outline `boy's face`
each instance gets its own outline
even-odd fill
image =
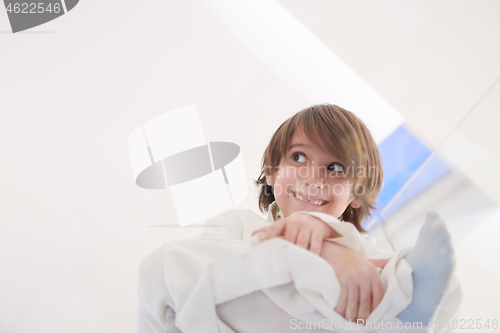
[[[305,137],[302,131],[296,131],[292,137],[286,154],[282,159],[276,174],[266,176],[267,183],[272,186],[276,201],[285,218],[298,211],[313,211],[325,213],[339,218],[349,205],[354,208],[359,208],[360,204],[353,193],[354,183],[352,176],[352,170],[348,169],[339,159],[321,150]],[[307,198],[316,202],[307,202]],[[321,201],[319,206],[316,201]],[[301,200],[299,196],[306,200]]]

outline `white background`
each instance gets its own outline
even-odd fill
[[[196,103],[207,141],[232,141],[241,147],[249,178],[256,179],[262,154],[274,130],[287,118],[303,108],[326,100],[313,100],[268,64],[261,50],[252,49],[214,13],[215,1],[102,1],[82,0],[72,11],[56,20],[22,33],[11,34],[6,11],[0,10],[0,332],[135,332],[137,299],[136,290],[138,264],[147,253],[169,239],[192,237],[198,230],[191,228],[152,228],[148,225],[176,224],[176,215],[168,191],[143,190],[135,186],[129,160],[127,142],[128,134],[141,123],[167,111]],[[431,148],[437,148],[500,75],[500,1],[438,1],[378,0],[352,1],[282,0],[281,4],[372,87],[406,119],[406,126]],[[466,235],[457,231],[457,272],[469,297],[464,304],[463,318],[500,319],[493,302],[500,293],[494,282],[500,275],[491,262],[499,262],[498,246],[494,247],[500,216],[483,214],[488,220],[469,219],[473,226]],[[470,184],[462,188],[472,192],[455,202],[477,207],[488,201],[485,209],[492,212],[492,202]],[[252,187],[248,197],[239,207],[258,211],[255,194]],[[255,28],[259,26],[259,15],[254,15]],[[464,156],[464,163],[475,164]]]

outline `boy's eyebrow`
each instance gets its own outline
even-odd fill
[[[295,143],[297,144],[294,144],[290,146],[289,146],[288,150],[289,150],[295,147],[307,147],[311,148],[311,146],[306,144],[299,143]],[[334,159],[339,160],[338,158],[334,157],[333,157]]]
[[[310,147],[310,145],[299,143],[297,143],[292,145],[287,149],[289,150],[295,147],[303,146],[304,147]]]

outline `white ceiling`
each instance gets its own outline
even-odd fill
[[[279,0],[285,7],[376,90],[405,117],[407,126],[432,148],[437,147],[488,89],[500,76],[500,2],[493,0],[488,1],[444,0],[385,0],[381,1],[365,0],[350,1],[336,0]]]

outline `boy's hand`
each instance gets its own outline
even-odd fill
[[[347,320],[357,321],[359,319],[366,320],[372,311],[378,306],[384,295],[384,291],[379,274],[374,263],[348,248],[338,244],[330,242],[324,242],[320,256],[328,262],[333,268],[339,282],[341,290],[337,304],[334,310]],[[385,263],[381,262],[376,262],[378,267],[385,266],[386,260]]]
[[[264,227],[253,231],[251,235],[252,236],[259,232],[265,232],[264,241],[276,237],[283,236],[285,240],[297,245],[318,255],[321,253],[324,238],[325,239],[332,238],[341,236],[337,232],[326,223],[320,219],[308,214],[297,214],[280,219],[270,226]]]
[[[393,258],[391,257],[390,257],[386,259],[367,259],[377,267],[384,269],[384,268],[388,262]]]

